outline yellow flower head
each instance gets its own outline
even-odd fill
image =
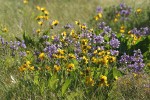
[[[79,21],[75,21],[75,24],[80,25],[80,22]]]
[[[32,63],[30,61],[26,61],[26,64],[29,65]]]
[[[120,28],[120,32],[123,33],[125,32],[125,26],[122,25]]]
[[[40,33],[41,31],[42,30],[38,29],[37,28],[36,33]]]
[[[76,66],[72,63],[71,63],[67,65],[67,69],[70,70],[74,69],[75,67]]]
[[[58,20],[54,20],[51,25],[54,26],[58,25],[59,23],[59,21]]]
[[[80,28],[84,30],[88,27],[85,25],[80,25]]]
[[[59,71],[61,70],[61,67],[57,65],[54,65],[54,71],[58,72]]]
[[[58,54],[63,55],[64,55],[65,52],[63,51],[65,50],[59,49],[57,51]]]
[[[41,21],[38,22],[39,25],[43,25],[43,22]]]
[[[42,8],[40,9],[43,13],[46,9],[42,7]]]
[[[116,61],[116,57],[112,56],[110,56],[109,59],[110,62],[115,62]]]
[[[95,20],[98,20],[102,18],[102,13],[98,13],[95,17],[94,15]]]
[[[108,76],[101,75],[100,78],[100,82],[99,86],[108,86],[107,77]]]
[[[44,53],[40,53],[39,57],[42,61],[45,57],[45,54]]]
[[[75,59],[77,57],[73,54],[68,54],[69,58],[71,58]]]
[[[24,68],[26,67],[21,66],[18,68],[20,72],[22,72],[28,69]]]
[[[29,70],[33,71],[34,70],[34,66],[30,66],[32,67],[29,67]]]
[[[46,66],[45,69],[47,70],[51,70],[50,66]]]
[[[23,2],[24,4],[28,4],[29,1],[28,0],[24,0]]]
[[[36,6],[36,9],[39,10],[41,9],[40,6]]]
[[[88,64],[88,59],[84,56],[81,58],[83,59],[85,64]]]
[[[8,30],[5,26],[2,30],[2,32],[8,32]]]
[[[49,13],[49,12],[45,10],[44,13],[46,17]]]
[[[118,22],[118,18],[116,18],[115,17],[114,22]]]
[[[141,13],[142,11],[143,10],[139,8],[135,11],[138,13]]]
[[[94,82],[95,83],[93,79],[91,79],[93,78],[89,76],[87,77],[86,78],[86,83],[87,85],[94,86]]]
[[[26,51],[27,54],[30,54],[30,51]]]
[[[97,63],[99,61],[94,57],[93,56],[91,60],[92,62],[93,63]]]
[[[88,39],[82,39],[81,42],[82,45],[87,45],[88,43]]]

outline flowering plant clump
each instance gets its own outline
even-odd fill
[[[148,70],[147,67],[147,63],[145,63],[149,61],[148,55],[150,55],[150,45],[148,44],[150,40],[150,32],[149,27],[134,28],[128,26],[132,18],[133,10],[124,3],[116,7],[114,12],[109,12],[105,14],[105,10],[100,7],[97,8],[97,13],[92,20],[92,25],[83,23],[79,21],[75,21],[75,24],[67,24],[59,30],[57,26],[60,22],[57,20],[53,20],[49,19],[49,13],[47,9],[43,7],[37,6],[35,7],[39,13],[35,20],[37,21],[37,28],[33,36],[28,33],[24,32],[22,40],[16,36],[16,41],[5,41],[1,35],[0,38],[0,49],[3,53],[6,47],[10,49],[10,54],[12,58],[17,61],[17,64],[15,65],[16,71],[19,76],[16,80],[16,83],[19,88],[29,93],[27,96],[29,98],[34,98],[33,96],[39,95],[44,98],[45,97],[53,96],[59,98],[64,98],[73,91],[81,90],[85,96],[89,96],[89,99],[93,97],[88,94],[96,95],[103,94],[103,98],[106,99],[109,97],[109,92],[113,88],[114,82],[124,75],[130,74],[132,73],[136,74],[143,73]],[[138,8],[134,14],[140,15],[144,11]],[[112,17],[107,19],[103,18],[109,14],[113,13]],[[58,29],[57,34],[52,34],[53,29]],[[147,48],[141,48],[143,42],[146,43]],[[25,5],[29,3],[28,0],[24,0]],[[7,29],[3,30],[3,32],[7,32]],[[16,94],[23,98],[22,95]]]

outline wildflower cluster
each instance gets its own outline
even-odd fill
[[[57,90],[62,87],[62,95],[64,95],[64,91],[71,85],[69,89],[73,89],[79,86],[85,87],[90,90],[85,92],[88,94],[95,89],[99,89],[101,92],[105,89],[109,89],[118,78],[126,74],[131,73],[135,73],[144,72],[145,63],[144,56],[148,58],[146,54],[150,54],[148,50],[142,51],[139,43],[146,38],[150,35],[150,31],[148,27],[136,28],[130,28],[124,23],[129,23],[129,19],[131,14],[131,8],[124,4],[120,4],[116,9],[114,13],[110,20],[106,21],[104,17],[105,15],[101,7],[97,8],[96,16],[94,16],[94,19],[92,18],[94,24],[93,27],[85,23],[76,20],[74,25],[70,24],[67,24],[58,31],[57,30],[57,34],[52,34],[51,30],[55,28],[58,30],[57,26],[60,22],[57,20],[50,20],[48,11],[45,7],[35,6],[39,14],[36,19],[38,26],[35,37],[29,35],[25,32],[23,35],[23,41],[16,36],[16,41],[5,41],[0,35],[0,45],[4,51],[5,46],[9,48],[12,57],[19,57],[18,63],[15,65],[17,68],[22,79],[27,80],[25,81],[32,80],[26,83],[34,84],[34,86],[40,88],[41,93],[43,93],[44,87],[48,87],[48,89],[52,90]],[[9,30],[5,27],[1,27],[1,32],[6,32]],[[48,28],[43,27],[47,21],[49,23]],[[136,13],[140,14],[142,9],[137,9]],[[29,0],[24,0],[24,3],[27,4]],[[135,53],[131,56],[127,54],[132,54],[132,50]],[[120,20],[122,24],[116,24]],[[114,27],[110,26],[113,22]],[[141,55],[143,51],[145,54]]]
[[[125,53],[125,54],[121,56],[120,63],[121,63],[130,69],[132,69],[130,70],[134,72],[138,72],[142,71],[142,70],[145,65],[143,62],[143,55],[141,53],[140,49],[136,50],[135,49],[133,56],[130,56]]]

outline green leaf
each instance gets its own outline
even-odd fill
[[[108,74],[108,69],[105,69],[104,75],[107,76]]]
[[[57,81],[58,83],[57,75],[53,75],[49,80],[48,83],[48,87],[53,90],[55,90],[57,87]]]
[[[34,76],[34,84],[39,85],[39,73],[37,72]]]
[[[115,66],[113,69],[113,75],[114,79],[116,76],[119,77],[123,75]]]
[[[63,96],[69,86],[71,82],[71,79],[67,79],[63,85],[62,88],[62,94]]]
[[[21,41],[19,42],[23,41],[17,37],[15,37],[17,41]]]

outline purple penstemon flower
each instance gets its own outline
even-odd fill
[[[102,13],[103,11],[102,7],[97,7],[96,12],[98,13]]]
[[[116,56],[118,56],[119,52],[118,50],[110,50],[111,55]]]
[[[100,43],[100,44],[104,43],[104,37],[103,37],[100,35],[96,36],[94,38],[94,43]]]
[[[143,62],[143,55],[141,53],[140,49],[136,50],[135,49],[133,56],[130,56],[125,54],[121,56],[120,63],[125,64],[127,67],[128,68],[132,69],[132,71],[137,72],[141,71],[145,65]]]
[[[119,48],[120,44],[120,41],[116,38],[112,38],[109,43],[110,43],[110,46],[114,48]]]

